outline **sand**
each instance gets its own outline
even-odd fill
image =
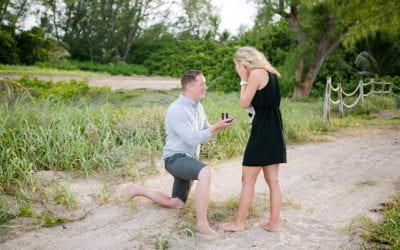
[[[284,198],[284,204],[281,218],[283,230],[279,233],[271,233],[263,230],[257,226],[260,220],[268,219],[267,209],[259,218],[251,217],[248,222],[246,231],[238,233],[227,233],[220,231],[217,237],[209,237],[196,234],[192,237],[176,232],[176,224],[182,221],[177,211],[161,207],[144,198],[137,198],[130,202],[120,195],[126,183],[122,180],[111,182],[100,176],[84,178],[72,177],[65,173],[40,173],[48,180],[52,178],[69,185],[78,198],[79,208],[67,213],[69,218],[67,223],[49,228],[35,227],[20,218],[9,222],[6,229],[0,232],[0,249],[154,249],[160,246],[168,246],[172,249],[359,249],[363,242],[358,233],[360,217],[368,217],[376,221],[382,218],[373,210],[380,207],[381,203],[390,201],[396,193],[400,193],[400,126],[355,128],[341,133],[329,136],[326,142],[315,142],[302,145],[292,145],[288,147],[288,164],[282,164],[280,177]],[[229,197],[239,197],[241,185],[241,158],[213,164],[212,202],[225,202]],[[162,169],[160,174],[141,184],[169,193],[171,189],[172,177]],[[268,196],[268,190],[261,175],[256,184],[256,196]],[[108,200],[98,199],[104,194],[105,183],[112,194]],[[211,221],[213,227],[216,228],[216,223]]]
[[[30,77],[48,81],[50,80],[56,82],[62,81],[67,82],[72,79],[77,80],[87,80],[89,87],[109,87],[113,90],[124,90],[145,89],[168,90],[173,89],[180,88],[180,80],[175,78],[165,77],[148,77],[126,76],[111,76],[107,75],[103,76],[92,76],[88,77],[76,76],[49,75],[29,75]],[[19,74],[7,74],[1,73],[0,78],[19,79],[23,76]]]

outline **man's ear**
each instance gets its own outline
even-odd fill
[[[189,82],[186,86],[186,90],[189,91],[191,91],[192,90],[194,85],[193,82]]]

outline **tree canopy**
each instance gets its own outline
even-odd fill
[[[382,74],[398,75],[400,21],[400,1],[392,0],[356,0],[352,1],[328,0],[252,0],[258,4],[258,13],[254,26],[240,32],[236,37],[226,31],[219,33],[220,16],[210,0],[40,0],[6,0],[0,2],[0,63],[13,64],[17,63],[32,64],[39,62],[51,62],[54,66],[59,61],[68,57],[73,60],[107,63],[133,63],[145,66],[151,74],[178,76],[189,67],[205,69],[212,79],[224,79],[219,82],[219,89],[228,90],[237,90],[237,85],[232,83],[238,79],[232,66],[232,56],[236,48],[243,45],[255,46],[266,54],[267,58],[281,71],[282,86],[286,93],[291,92],[294,97],[309,96],[328,73],[348,79],[356,75],[355,57],[365,51],[375,58]],[[26,31],[23,26],[24,20],[30,15],[34,15],[41,24]]]

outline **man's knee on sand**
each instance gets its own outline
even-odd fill
[[[180,209],[184,208],[185,204],[180,198],[171,198],[171,201],[170,208],[176,209]]]

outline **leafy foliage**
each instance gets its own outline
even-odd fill
[[[31,65],[38,62],[44,62],[53,63],[63,59],[69,57],[68,51],[64,48],[65,46],[46,35],[44,30],[40,28],[35,27],[27,31],[22,31],[17,34],[14,34],[14,30],[6,29],[0,29],[0,63],[7,64],[12,64],[21,63],[27,65]]]
[[[349,81],[356,77],[354,61],[356,56],[364,50],[375,58],[382,75],[399,75],[399,19],[394,17],[400,12],[399,1],[368,1],[355,0],[350,3],[332,0],[316,1],[304,0],[288,1],[257,0],[259,8],[254,27],[247,31],[242,30],[237,37],[233,37],[225,31],[217,35],[219,19],[209,0],[183,0],[176,3],[182,11],[174,16],[170,8],[169,2],[156,0],[136,1],[91,1],[44,0],[34,1],[38,6],[45,7],[38,9],[41,20],[40,27],[35,27],[30,30],[22,30],[18,25],[33,5],[28,1],[15,0],[1,2],[3,12],[0,30],[0,63],[13,64],[17,63],[42,65],[68,69],[77,69],[126,75],[144,75],[153,74],[179,77],[187,68],[198,68],[206,73],[211,90],[224,91],[238,91],[238,78],[232,66],[232,56],[237,47],[243,45],[251,45],[262,51],[283,76],[280,81],[284,97],[300,93],[318,95],[322,94],[327,75],[343,81]],[[149,22],[151,16],[158,16],[155,22]],[[66,61],[70,54],[73,61]]]
[[[291,71],[294,76],[294,96],[308,96],[321,68],[327,57],[345,40],[345,45],[354,44],[355,42],[374,34],[379,30],[386,31],[391,30],[398,34],[399,21],[395,16],[400,13],[400,6],[398,1],[381,1],[380,5],[373,1],[352,1],[351,5],[345,2],[332,0],[317,1],[302,0],[298,1],[282,0],[284,1],[261,0],[263,10],[261,10],[256,22],[261,22],[267,25],[273,25],[274,14],[287,21],[290,25],[295,33],[297,46],[292,52],[300,55],[297,59],[295,70]],[[393,9],[387,10],[386,2]],[[388,27],[387,23],[393,24],[393,29]],[[377,22],[385,19],[387,22]],[[291,62],[294,57],[288,57]]]
[[[234,44],[220,44],[211,40],[203,40],[205,41],[189,38],[186,39],[174,40],[163,44],[149,55],[148,59],[144,61],[144,63],[151,73],[157,75],[168,75],[180,77],[183,72],[189,69],[199,69],[203,71],[208,81],[210,90],[227,91],[238,90],[239,86],[238,82],[238,78],[234,69],[233,59],[233,55],[236,48]]]
[[[391,34],[400,34],[400,21],[397,17],[400,13],[400,2],[396,0],[356,0],[346,4],[346,10],[339,12],[340,17],[346,22],[351,24],[344,40],[345,45],[349,46],[370,36],[373,36],[379,32]]]
[[[28,31],[24,31],[17,35],[16,39],[19,52],[18,53],[19,58],[22,63],[27,65],[31,65],[37,62],[48,62],[53,63],[60,60],[64,57],[68,57],[70,55],[67,51],[57,44],[57,41],[46,36],[43,29],[35,27]]]
[[[361,69],[362,70],[358,73],[362,75],[369,76],[380,75],[380,70],[374,57],[369,54],[368,52],[364,51],[363,50],[356,58],[355,63],[359,69]]]
[[[36,78],[30,78],[24,75],[19,81],[22,85],[29,89],[33,96],[36,97],[46,98],[51,96],[55,96],[59,97],[63,99],[70,99],[76,97],[79,95],[86,95],[89,91],[89,86],[84,82],[80,82],[75,80],[71,80],[67,83],[60,82],[56,83],[49,81],[42,81]]]

